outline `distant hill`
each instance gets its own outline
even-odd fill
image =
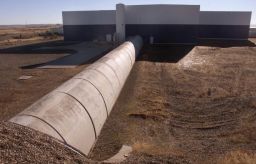
[[[46,27],[51,28],[55,28],[62,27],[62,24],[29,24],[27,25],[0,25],[1,30],[2,29],[15,28],[48,28]]]

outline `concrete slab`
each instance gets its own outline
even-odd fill
[[[27,80],[33,77],[34,76],[31,76],[23,75],[19,77],[18,80]]]
[[[132,147],[125,145],[123,145],[119,152],[114,156],[109,159],[108,159],[102,162],[109,163],[120,163],[124,161],[130,154],[133,150]]]
[[[104,44],[92,43],[88,42],[84,42],[79,44],[68,46],[58,46],[57,48],[55,47],[43,47],[39,49],[43,50],[56,49],[60,50],[61,49],[65,50],[66,49],[73,50],[76,52],[75,53],[49,62],[38,67],[37,68],[47,69],[66,68],[74,68],[78,66],[86,63],[98,58],[102,56],[110,50],[111,50],[112,46],[112,45],[108,43]]]

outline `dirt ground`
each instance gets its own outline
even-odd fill
[[[66,49],[62,47],[80,44],[77,42],[64,42],[63,40],[47,39],[42,40],[37,40],[32,42],[22,41],[18,43],[13,47],[1,44],[0,53],[0,163],[71,163],[87,163],[88,160],[82,156],[61,144],[56,140],[39,132],[12,123],[6,122],[10,119],[39,99],[56,88],[63,83],[84,69],[96,59],[93,59],[78,67],[70,69],[71,68],[63,69],[43,69],[35,68],[39,65],[74,53],[76,51],[69,48]],[[31,76],[31,79],[24,80],[18,79],[22,76]],[[51,49],[43,49],[40,47],[51,47]],[[100,42],[98,46],[102,46]]]
[[[149,47],[145,46],[129,77],[115,106],[103,129],[94,149],[90,155],[91,160],[100,161],[106,159],[117,153],[123,144],[132,146],[134,151],[124,163],[237,163],[241,162],[248,163],[256,163],[256,89],[255,85],[256,75],[256,48],[254,44],[236,44],[218,43],[208,44],[201,46],[159,46]],[[65,53],[37,53],[25,50],[13,51],[21,53],[0,53],[0,121],[7,120],[82,70],[86,65],[71,69],[20,69],[23,66],[40,63],[66,55]],[[3,122],[0,126],[0,161],[8,163],[18,161],[27,162],[80,163],[88,163],[86,159],[64,147],[55,140],[38,132],[9,123]],[[22,75],[32,75],[32,79],[24,80],[17,80]]]
[[[11,163],[43,163],[41,164],[50,163],[86,163],[91,162],[82,156],[75,152],[64,146],[55,139],[31,129],[25,127],[10,123],[4,122],[0,122],[0,163],[4,163],[8,164]]]
[[[44,42],[52,40],[64,39],[63,38],[60,34],[57,34],[55,29],[57,29],[61,28],[61,25],[20,25],[2,26],[0,24],[0,48],[5,48],[8,46],[15,46],[20,45],[29,44],[37,42]]]
[[[7,120],[14,116],[18,113],[22,111],[27,107],[43,96],[59,86],[61,84],[69,79],[78,73],[88,65],[84,65],[73,69],[21,69],[24,67],[37,64],[46,62],[68,55],[67,53],[61,52],[56,51],[52,50],[49,52],[42,51],[40,50],[36,51],[32,51],[31,46],[23,46],[25,47],[16,48],[15,51],[11,49],[9,53],[4,52],[3,54],[0,49],[0,114],[0,120]],[[33,49],[37,47],[41,47],[43,45],[57,45],[62,44],[63,41],[57,41],[53,42],[32,45]],[[18,80],[22,76],[32,76],[32,78],[25,80]]]
[[[134,150],[132,154],[124,163],[228,163],[256,163],[256,89],[255,85],[256,77],[256,46],[250,42],[249,46],[236,44],[220,44],[216,43],[211,45],[194,47],[190,46],[150,47],[145,47],[140,57],[136,63],[120,96],[111,114],[106,123],[95,147],[90,157],[97,160],[106,159],[117,153],[123,144],[132,146]]]

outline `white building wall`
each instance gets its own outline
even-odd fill
[[[124,4],[117,4],[116,7],[116,36],[117,42],[121,43],[125,41],[125,28],[126,24],[125,17],[126,13],[125,6]]]
[[[195,25],[199,23],[199,18],[200,6],[198,5],[126,5],[126,24],[182,24]]]
[[[232,12],[214,11],[201,11],[200,14],[200,24],[203,25],[250,25],[251,17],[251,12]]]
[[[63,23],[64,27],[66,25],[107,25],[116,24],[116,11],[114,10],[103,10],[99,11],[64,11],[63,14]]]

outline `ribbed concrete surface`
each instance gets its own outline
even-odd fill
[[[47,134],[56,138],[73,148],[86,155],[88,155],[96,140],[99,135],[101,130],[117,99],[135,61],[136,57],[142,46],[142,41],[141,37],[134,37],[109,53],[95,63],[88,67],[83,71],[47,95],[42,98],[24,111],[9,121],[29,127]]]

